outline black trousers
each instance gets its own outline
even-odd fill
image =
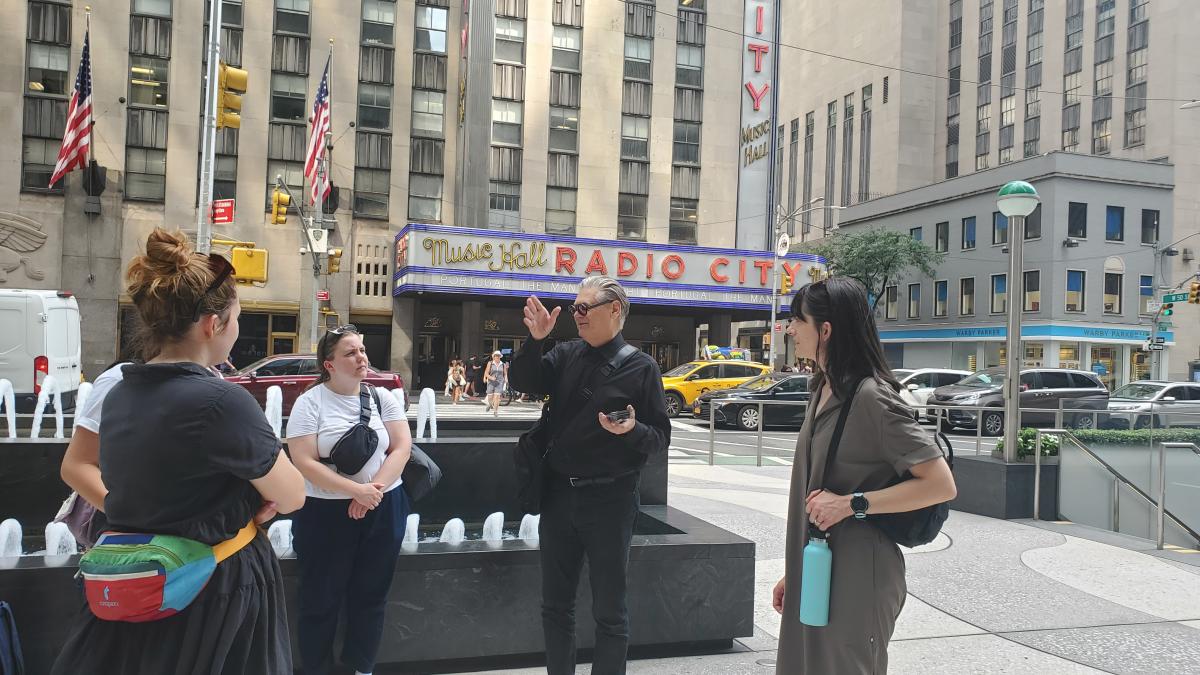
[[[593,615],[596,626],[592,673],[596,675],[625,674],[629,627],[626,599],[626,577],[633,526],[640,505],[637,473],[605,485],[571,487],[562,479],[550,478],[544,495],[539,529],[543,601],[542,610],[548,674],[566,675],[575,673],[576,657],[575,622],[575,599],[585,555],[589,566]]]
[[[300,575],[298,594],[299,605],[298,638],[304,675],[323,675],[331,671],[336,628],[344,601],[347,619],[341,662],[361,672],[373,671],[383,629],[384,612],[410,508],[404,488],[399,487],[384,494],[383,502],[360,520],[351,519],[348,514],[350,500],[309,498],[293,520],[293,546],[297,556]]]

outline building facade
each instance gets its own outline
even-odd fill
[[[364,331],[373,361],[411,376],[416,364],[508,346],[525,332],[510,316],[485,317],[492,309],[519,312],[508,296],[396,284],[396,235],[415,223],[508,233],[528,242],[626,243],[643,256],[692,255],[691,246],[734,260],[754,252],[737,249],[739,212],[738,174],[745,154],[743,100],[772,107],[776,85],[758,81],[748,90],[743,30],[763,12],[771,18],[776,2],[528,0],[354,0],[276,0],[256,3],[222,0],[222,60],[250,73],[239,127],[218,132],[215,197],[236,199],[236,218],[214,232],[221,238],[254,243],[270,251],[269,282],[242,289],[242,334],[233,357],[240,366],[265,355],[309,350],[309,309],[322,289],[322,323],[353,322]],[[90,20],[95,160],[108,171],[99,213],[85,214],[80,171],[49,187],[87,22],[83,3],[58,0],[0,0],[0,35],[19,57],[0,63],[0,254],[29,262],[8,272],[8,286],[63,288],[77,292],[83,312],[85,372],[91,378],[117,357],[133,316],[121,277],[123,267],[155,225],[195,231],[207,12],[206,4],[176,0],[94,0]],[[332,108],[331,177],[341,196],[330,225],[330,244],[345,248],[341,273],[312,276],[295,207],[283,224],[269,215],[272,187],[278,176],[298,196],[306,192],[303,167],[313,96],[328,59]],[[694,355],[699,328],[715,342],[731,343],[730,322],[750,309],[731,305],[725,312],[659,304],[642,340],[671,333],[668,364]],[[765,181],[760,213],[769,212]],[[770,297],[757,294],[765,315]]]

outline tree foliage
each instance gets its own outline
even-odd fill
[[[934,251],[931,247],[914,239],[907,233],[886,229],[873,229],[853,232],[840,232],[804,246],[803,251],[825,258],[830,275],[848,276],[860,281],[873,299],[872,310],[877,305],[886,288],[912,270],[916,270],[928,277],[934,276],[945,255]]]

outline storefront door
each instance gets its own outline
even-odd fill
[[[1118,374],[1120,366],[1120,347],[1092,346],[1091,353],[1092,371],[1096,374],[1110,391],[1116,388]]]
[[[501,351],[506,360],[510,360],[520,348],[524,341],[523,337],[505,337],[492,336],[484,338],[485,352],[485,357],[489,358],[494,351]]]
[[[669,370],[680,364],[680,349],[678,343],[665,343],[651,342],[629,341],[651,356],[659,366],[662,372]]]
[[[419,389],[430,388],[440,392],[446,383],[446,375],[451,357],[458,357],[458,342],[453,336],[444,334],[420,334],[418,340],[418,346],[416,364],[416,385]]]

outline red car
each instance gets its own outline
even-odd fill
[[[316,356],[312,354],[278,354],[260,360],[232,374],[224,376],[226,380],[240,385],[247,389],[261,405],[265,406],[267,389],[272,386],[278,386],[282,389],[283,415],[288,416],[295,401],[319,376]],[[389,390],[405,387],[400,375],[371,368],[364,381],[374,386]]]

